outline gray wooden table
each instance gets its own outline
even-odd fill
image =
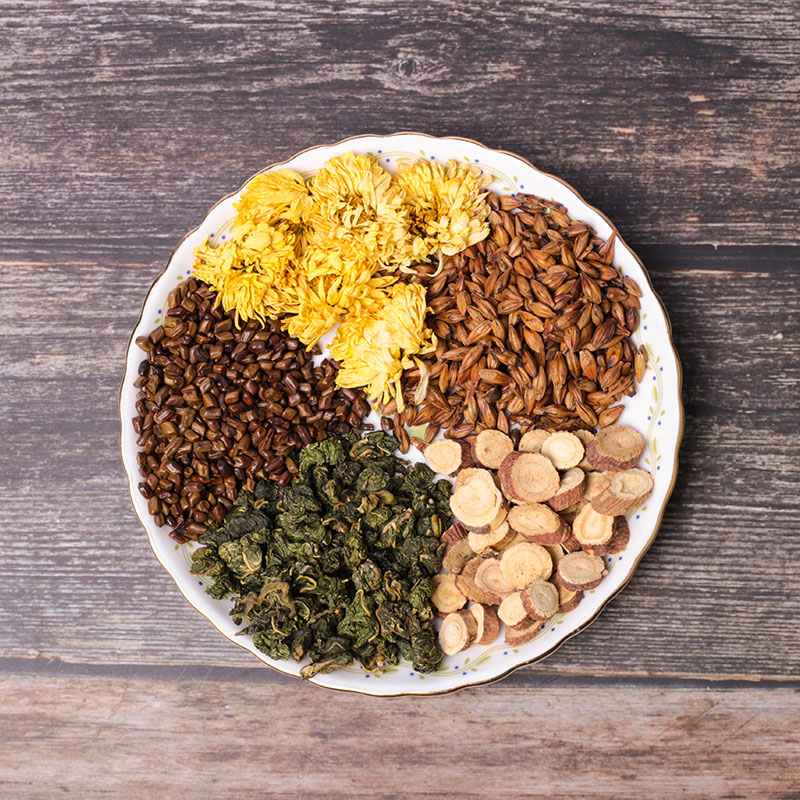
[[[0,181],[2,230],[0,332],[0,798],[188,796],[289,798],[800,797],[800,402],[800,103],[800,6],[776,0],[593,2],[437,2],[159,3],[41,2],[0,2]],[[409,130],[466,136],[519,153],[567,180],[612,218],[645,261],[670,313],[685,375],[686,434],[678,483],[659,536],[627,588],[591,627],[546,660],[493,685],[439,698],[376,699],[330,693],[275,674],[229,643],[185,603],[153,557],[131,507],[118,452],[117,395],[126,343],[147,289],[182,234],[217,200],[262,166],[305,147],[359,133]]]

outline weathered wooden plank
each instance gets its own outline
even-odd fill
[[[472,690],[432,700],[421,698],[382,700],[326,692],[302,685],[280,686],[246,683],[69,678],[49,679],[6,676],[1,678],[0,794],[34,800],[68,793],[88,799],[157,793],[170,796],[211,792],[216,797],[333,798],[546,798],[556,796],[611,798],[791,798],[800,793],[796,764],[800,743],[800,694],[787,689],[719,691],[541,687],[537,690],[498,687]]]
[[[632,239],[649,243],[798,244],[795,214],[800,195],[796,93],[800,71],[800,11],[797,3],[689,2],[585,0],[464,4],[455,0],[429,4],[359,0],[342,4],[295,2],[291,14],[273,2],[127,3],[64,4],[40,1],[22,4],[3,3],[4,45],[0,50],[2,114],[0,118],[0,193],[15,200],[4,208],[4,236],[29,241],[45,232],[64,241],[181,231],[194,225],[205,209],[261,166],[308,146],[367,131],[419,130],[472,137],[519,153],[573,183],[588,199],[603,208]]]
[[[563,674],[634,674],[796,678],[800,664],[800,583],[795,566],[800,556],[800,542],[791,535],[800,511],[797,414],[800,383],[800,273],[790,251],[750,248],[748,253],[667,248],[650,251],[654,281],[669,308],[685,370],[686,434],[678,485],[659,537],[630,584],[594,625],[533,671]],[[4,579],[0,585],[0,652],[9,657],[38,656],[80,663],[207,664],[253,665],[252,657],[222,639],[183,600],[153,558],[131,509],[117,451],[116,399],[125,346],[147,286],[158,268],[122,260],[110,266],[88,248],[64,268],[48,262],[1,266],[6,301],[0,308],[0,436],[4,445],[1,481]]]

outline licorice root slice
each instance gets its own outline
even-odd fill
[[[532,581],[539,578],[548,579],[552,573],[553,567],[551,556],[544,547],[530,542],[524,542],[506,548],[502,553],[500,559],[500,566],[503,577],[517,589],[522,589]]]
[[[630,538],[630,531],[627,519],[623,516],[617,516],[613,518],[611,539],[606,543],[598,545],[582,545],[582,549],[586,552],[596,556],[603,556],[616,554],[622,552],[628,545]]]
[[[434,590],[431,599],[432,603],[439,613],[447,614],[459,610],[466,604],[467,600],[466,596],[459,590],[456,584],[456,576],[449,574],[437,574],[433,579]]]
[[[581,543],[577,540],[571,529],[570,534],[561,544],[566,552],[574,552],[580,550],[582,547]]]
[[[475,461],[487,468],[496,470],[508,454],[514,450],[513,442],[508,435],[498,430],[484,430],[479,433],[474,441],[473,454]]]
[[[564,431],[552,432],[541,446],[541,454],[550,459],[556,469],[563,470],[577,466],[584,457],[584,447],[581,439],[572,433]]]
[[[461,571],[456,577],[456,585],[460,592],[466,596],[469,600],[482,604],[492,604],[493,597],[478,586],[475,579],[478,569],[485,559],[479,555],[473,558],[465,564]]]
[[[557,544],[558,545],[544,546],[551,556],[554,568],[555,569],[560,561],[564,556],[566,551],[563,549],[563,545]]]
[[[611,481],[613,473],[593,471],[586,473],[586,484],[584,492],[584,497],[587,501],[591,501],[595,497],[607,488]]]
[[[497,637],[499,632],[499,622],[496,610],[491,606],[474,603],[468,608],[475,618],[477,625],[477,629],[474,644],[485,645],[493,643]]]
[[[484,471],[482,468],[476,467],[466,467],[458,472],[455,478],[454,491],[457,491],[467,485],[475,474]]]
[[[557,582],[567,589],[578,591],[584,591],[597,587],[607,572],[602,558],[594,556],[582,551],[576,551],[565,555],[559,563],[557,571]]]
[[[569,525],[554,511],[549,507],[540,503],[527,503],[514,506],[509,511],[507,521],[510,527],[521,534],[526,540],[542,545],[553,545],[560,544],[569,534]]]
[[[529,431],[522,435],[517,449],[522,452],[540,453],[542,444],[550,435],[549,431],[536,429]]]
[[[466,563],[474,557],[476,553],[471,546],[468,539],[462,539],[454,543],[446,545],[445,552],[442,561],[442,565],[448,572],[456,574],[461,572]]]
[[[562,518],[571,525],[574,521],[580,511],[589,501],[584,498],[580,499],[580,500],[564,509],[559,512]]]
[[[515,587],[505,579],[501,571],[499,558],[487,558],[478,567],[474,577],[474,581],[479,589],[483,591],[493,605],[499,605],[504,598],[515,591]]]
[[[573,467],[568,469],[561,475],[559,487],[555,495],[548,500],[548,504],[555,510],[560,512],[580,501],[583,497],[585,491],[586,481],[586,474],[578,467]]]
[[[450,498],[450,505],[454,516],[463,525],[474,530],[486,527],[488,530],[501,524],[503,520],[504,498],[496,486],[491,473],[486,470],[475,470],[468,481],[454,491]]]
[[[523,537],[520,537],[518,533],[509,527],[506,536],[500,541],[491,546],[492,555],[500,552],[507,547],[519,541],[525,541]]]
[[[474,466],[470,446],[461,440],[441,439],[427,445],[424,450],[424,457],[427,464],[437,473],[450,476],[454,475],[460,469]]]
[[[477,632],[477,624],[475,616],[467,609],[457,612],[448,614],[444,619],[439,634],[439,643],[442,650],[446,655],[455,655],[468,647],[474,642]]]
[[[497,610],[498,618],[508,626],[514,626],[528,619],[527,613],[523,605],[522,600],[521,592],[517,591],[504,598]]]
[[[554,583],[558,592],[559,600],[559,613],[566,613],[572,610],[578,606],[583,598],[583,592],[574,590],[568,589],[559,583]]]
[[[539,632],[544,625],[544,621],[528,619],[515,626],[507,626],[505,633],[505,643],[510,646],[514,647],[522,645],[532,640]]]
[[[513,502],[518,503],[534,502],[539,503],[547,501],[558,491],[560,480],[558,473],[550,460],[541,454],[513,452],[509,454],[501,465],[498,473],[500,478],[502,490],[506,497]]]
[[[481,553],[503,541],[509,535],[510,529],[506,520],[497,527],[487,533],[479,533],[472,531],[468,534],[468,544],[475,553]]]
[[[586,458],[593,469],[614,472],[631,468],[636,465],[644,450],[645,441],[641,434],[626,425],[612,425],[598,431],[594,439],[588,445],[586,449]]]
[[[486,523],[481,525],[465,525],[469,533],[484,534],[489,534],[504,524],[507,518],[507,505],[504,498],[501,497],[497,512],[493,519]]]
[[[595,438],[595,434],[590,431],[579,429],[572,432],[582,441],[585,450],[589,443]],[[581,468],[585,473],[592,469],[587,460],[584,451],[584,456],[577,466]]]
[[[572,534],[582,547],[602,545],[607,543],[612,539],[614,518],[610,516],[599,514],[590,503],[583,507],[572,523]]]
[[[557,613],[559,608],[559,601],[557,588],[553,584],[546,580],[539,579],[532,582],[521,591],[522,605],[530,618],[544,620],[549,619]]]
[[[614,474],[609,485],[603,491],[598,493],[591,501],[595,510],[602,514],[613,515],[624,515],[640,506],[649,496],[653,490],[654,482],[652,475],[644,470],[633,468],[620,471]]]
[[[467,532],[460,523],[455,523],[441,534],[441,541],[442,541],[448,544],[453,544],[459,541],[467,538]]]

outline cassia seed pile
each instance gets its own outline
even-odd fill
[[[139,366],[137,412],[132,424],[138,436],[138,467],[143,479],[138,489],[148,501],[149,511],[159,526],[170,525],[172,537],[181,542],[196,539],[210,520],[221,521],[233,504],[240,486],[251,489],[256,478],[268,478],[286,486],[298,471],[293,451],[327,436],[328,431],[343,434],[360,425],[369,408],[361,391],[335,389],[336,367],[329,359],[314,367],[312,356],[297,339],[288,336],[275,320],[263,326],[253,320],[238,330],[231,315],[213,306],[216,294],[193,277],[170,294],[164,324],[136,342],[148,355]]]

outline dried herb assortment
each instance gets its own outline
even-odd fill
[[[529,195],[499,196],[485,190],[489,179],[473,164],[408,161],[393,176],[369,156],[347,153],[329,160],[311,180],[285,168],[259,175],[244,188],[226,236],[212,236],[195,251],[194,275],[169,294],[163,323],[136,342],[145,353],[136,378],[139,489],[155,522],[180,543],[197,541],[191,572],[208,577],[208,594],[232,604],[231,615],[258,649],[275,659],[303,661],[303,678],[356,662],[376,674],[403,658],[421,672],[435,671],[444,655],[496,640],[503,622],[508,644],[528,642],[554,612],[571,610],[605,574],[602,557],[627,545],[627,515],[653,491],[653,477],[636,466],[644,443],[637,431],[614,424],[646,367],[646,352],[630,338],[638,325],[639,288],[613,268],[614,234],[606,241],[559,204]],[[413,442],[423,451],[427,465],[403,461]],[[380,432],[363,423],[372,406],[383,416]],[[318,340],[333,329],[328,358],[321,358]],[[408,427],[423,425],[424,440],[411,438]]]
[[[436,669],[442,657],[433,623],[431,578],[439,572],[444,545],[439,537],[449,518],[450,483],[445,480],[434,481],[435,474],[424,464],[411,465],[394,455],[398,441],[382,431],[362,437],[357,431],[344,438],[334,435],[300,450],[298,477],[285,488],[273,482],[258,481],[253,492],[242,491],[221,525],[211,525],[198,539],[203,546],[193,552],[192,573],[213,577],[212,596],[235,598],[234,620],[246,624],[241,633],[252,634],[254,645],[274,659],[311,659],[300,673],[305,678],[357,661],[367,670],[375,673],[405,657],[421,673]]]

